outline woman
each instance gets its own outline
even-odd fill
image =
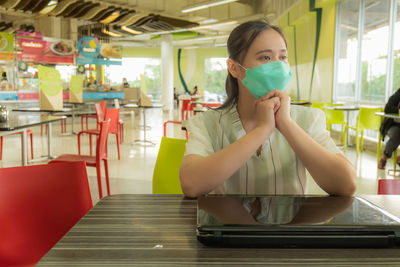
[[[228,39],[227,45],[229,56],[227,61],[228,73],[226,84],[227,100],[219,109],[208,111],[193,117],[188,124],[189,138],[180,171],[181,186],[185,196],[194,197],[209,193],[246,194],[305,194],[306,182],[305,167],[319,186],[329,194],[350,196],[355,192],[355,183],[356,173],[354,168],[336,146],[326,130],[323,111],[299,106],[290,106],[290,97],[283,90],[291,75],[287,57],[287,45],[284,36],[279,28],[262,21],[251,21],[240,25],[233,30]]]
[[[387,134],[389,135],[389,139],[385,146],[385,148],[378,164],[378,169],[385,169],[387,158],[391,158],[392,154],[397,148],[400,144],[400,123],[390,118],[385,118],[382,122],[380,129],[381,134],[383,140]],[[394,113],[399,114],[400,94],[400,89],[398,89],[389,99],[387,104],[385,106],[384,113]],[[400,164],[400,158],[397,159],[398,164]]]

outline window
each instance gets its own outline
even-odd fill
[[[359,1],[344,1],[340,3],[340,18],[338,19],[339,33],[338,53],[337,68],[336,95],[335,101],[339,101],[348,102],[355,101],[356,72],[357,64],[357,41],[358,27],[359,5]]]
[[[122,65],[115,65],[105,66],[105,79],[107,83],[114,87],[122,87],[122,79],[125,77],[132,88],[133,87],[140,87],[142,91],[148,95],[151,99],[156,101],[160,101],[161,95],[161,60],[157,58],[128,58],[122,58]],[[144,83],[141,83],[141,77],[145,78],[144,79]],[[147,87],[147,89],[142,87]]]
[[[376,102],[381,103],[385,102],[385,92],[386,82],[387,64],[389,29],[389,0],[383,0],[379,1],[373,0],[365,1],[364,26],[364,32],[362,42],[361,64],[362,68],[361,73],[361,102]]]
[[[225,84],[227,73],[226,58],[205,58],[205,75],[204,102],[222,102],[226,99]]]
[[[392,95],[399,87],[400,89],[400,2],[396,1],[396,6],[397,4],[396,11],[397,9],[396,21],[394,29],[393,44],[393,60],[394,58],[393,67],[393,82],[392,87],[389,91],[389,95]]]

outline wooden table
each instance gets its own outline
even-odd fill
[[[192,199],[186,199],[178,195],[139,195],[128,194],[124,195],[114,195],[104,198],[75,226],[44,256],[37,266],[186,266],[248,266],[253,265],[296,266],[400,266],[400,249],[280,249],[266,248],[262,249],[226,248],[215,248],[207,247],[198,242],[196,238],[196,209],[197,201]],[[368,200],[386,209],[395,215],[400,216],[400,196],[362,196]]]
[[[10,112],[9,119],[5,122],[0,122],[0,136],[8,135],[14,133],[18,132],[22,132],[21,137],[21,165],[26,167],[27,163],[27,156],[26,141],[27,135],[26,130],[31,127],[44,124],[48,124],[48,129],[47,133],[48,141],[48,154],[46,159],[52,158],[51,134],[52,130],[51,124],[53,122],[65,119],[65,117],[61,116],[46,116],[44,117],[36,114],[32,115],[24,113]],[[36,161],[41,159],[35,159]]]

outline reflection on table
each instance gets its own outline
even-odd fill
[[[400,261],[399,249],[297,249],[293,248],[285,249],[263,248],[259,249],[206,247],[197,241],[196,234],[196,213],[197,201],[193,199],[188,199],[178,195],[146,195],[124,194],[105,197],[68,232],[42,259],[37,266],[68,266],[72,265],[89,266],[183,266],[246,266],[250,265],[297,266],[332,265],[332,259],[335,266],[364,265],[385,265],[389,266],[397,265]],[[397,216],[400,216],[398,205],[400,201],[400,196],[381,196],[361,196],[366,199]]]
[[[63,120],[66,118],[63,116],[45,116],[26,114],[27,113],[10,112],[7,122],[0,122],[0,135],[7,135],[18,132],[22,132],[21,137],[21,165],[26,166],[28,162],[27,161],[26,136],[27,138],[26,130],[31,127],[44,124],[48,124],[47,138],[48,140],[48,154],[45,158],[47,159],[52,158],[51,134],[52,130],[51,123],[57,121]],[[32,160],[33,161],[41,160],[43,158]]]

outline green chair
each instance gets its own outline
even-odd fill
[[[178,139],[174,138],[162,137],[160,146],[153,174],[153,186],[152,190],[153,194],[183,194],[181,187],[179,175],[179,170],[184,156],[186,140],[184,139]]]
[[[383,112],[383,108],[373,108],[361,107],[358,115],[357,120],[356,127],[347,126],[347,128],[350,128],[356,131],[356,153],[358,158],[359,153],[363,148],[363,138],[364,130],[371,129],[369,130],[374,130],[379,132],[379,138],[377,152],[377,161],[378,163],[380,158],[382,147],[382,141],[381,134],[379,129],[381,124],[382,118],[374,114],[377,112]],[[361,133],[360,139],[359,137],[359,133]]]

